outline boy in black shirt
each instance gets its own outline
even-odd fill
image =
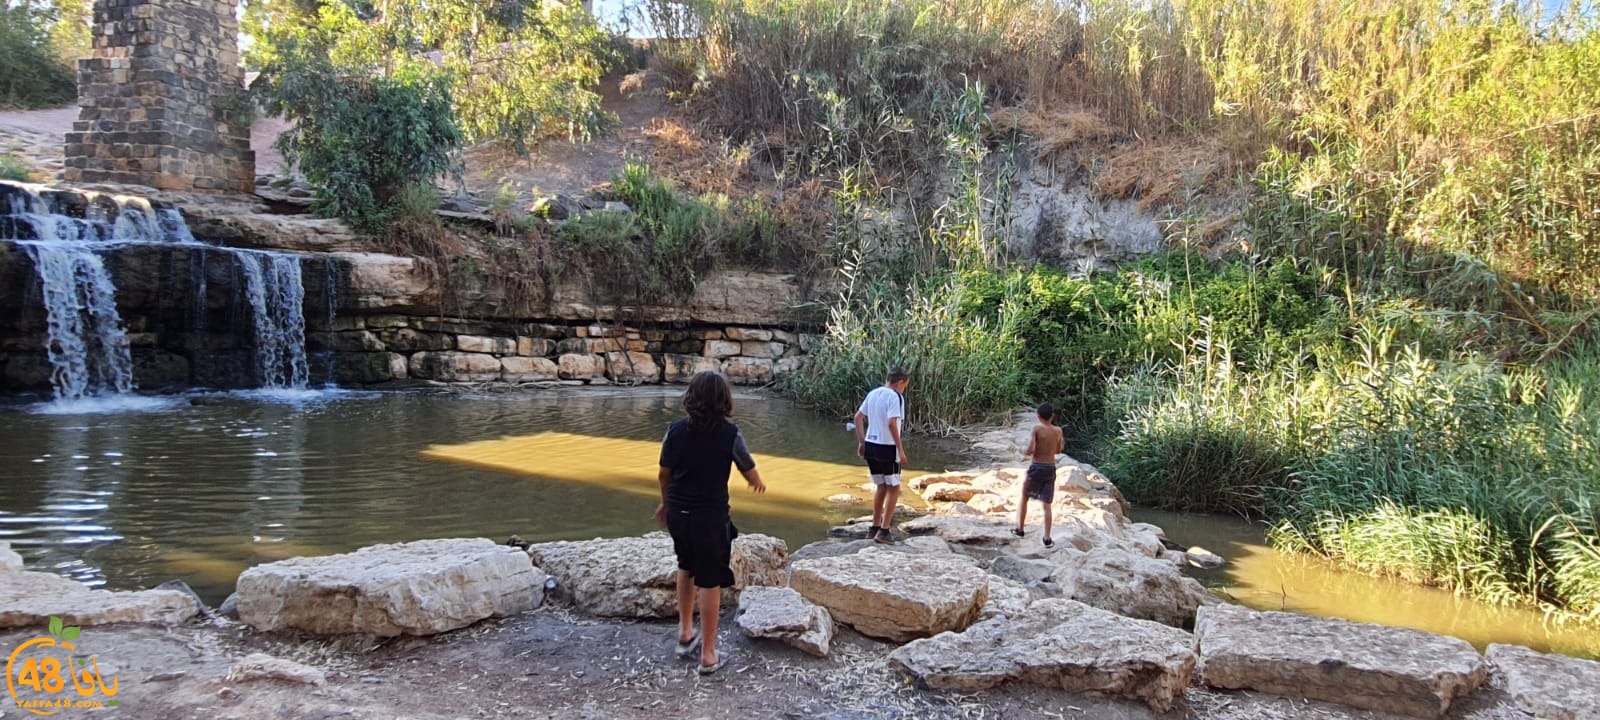
[[[682,401],[688,417],[672,423],[663,441],[658,477],[663,499],[655,514],[658,523],[667,528],[672,538],[679,569],[676,586],[679,615],[677,654],[686,659],[700,647],[700,674],[712,674],[726,664],[715,648],[722,588],[734,585],[730,548],[735,531],[731,522],[728,492],[730,466],[737,466],[753,492],[764,493],[766,488],[737,426],[725,419],[732,413],[731,388],[719,373],[708,371],[697,374],[691,381]],[[697,596],[702,628],[696,632],[693,622]]]

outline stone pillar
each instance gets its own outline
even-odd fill
[[[66,139],[64,179],[69,182],[139,184],[167,190],[230,191],[249,192],[254,190],[254,155],[249,146],[249,127],[242,117],[243,84],[237,42],[237,23],[234,0],[95,0],[93,56],[79,61],[80,116]]]

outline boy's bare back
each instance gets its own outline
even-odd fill
[[[1054,464],[1058,453],[1062,450],[1064,443],[1063,431],[1058,427],[1042,422],[1033,428],[1029,444],[1032,462],[1047,464]]]

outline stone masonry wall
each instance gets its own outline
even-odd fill
[[[799,368],[816,337],[778,329],[738,326],[650,327],[640,328],[599,324],[503,323],[491,324],[470,320],[392,315],[335,319],[336,330],[308,333],[308,351],[333,354],[332,380],[342,385],[374,384],[405,379],[451,383],[492,383],[549,385],[682,384],[702,370],[721,371],[736,385],[763,385]]]
[[[206,190],[248,192],[254,189],[254,153],[250,150],[248,124],[232,121],[228,109],[244,91],[237,45],[236,5],[228,0],[95,0],[93,56],[79,61],[80,114],[73,131],[66,136],[64,180],[68,182],[139,184],[166,190]]]

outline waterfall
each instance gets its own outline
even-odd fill
[[[255,332],[258,377],[264,387],[276,389],[305,389],[308,379],[308,366],[305,348],[305,324],[303,314],[304,289],[299,257],[291,254],[239,249],[234,254],[245,280],[245,294],[251,308]]]
[[[178,210],[138,198],[90,192],[60,191],[36,186],[0,181],[0,239],[20,246],[33,262],[39,277],[47,319],[47,354],[52,367],[51,380],[57,400],[74,400],[100,395],[129,393],[134,389],[132,356],[123,323],[116,306],[116,290],[101,255],[108,249],[127,244],[170,244],[199,245]],[[305,346],[304,291],[300,256],[281,252],[215,248],[233,255],[243,278],[242,294],[251,309],[260,384],[266,388],[305,389],[309,375]],[[196,326],[204,330],[206,311],[205,261],[202,253],[190,272],[197,275]]]

